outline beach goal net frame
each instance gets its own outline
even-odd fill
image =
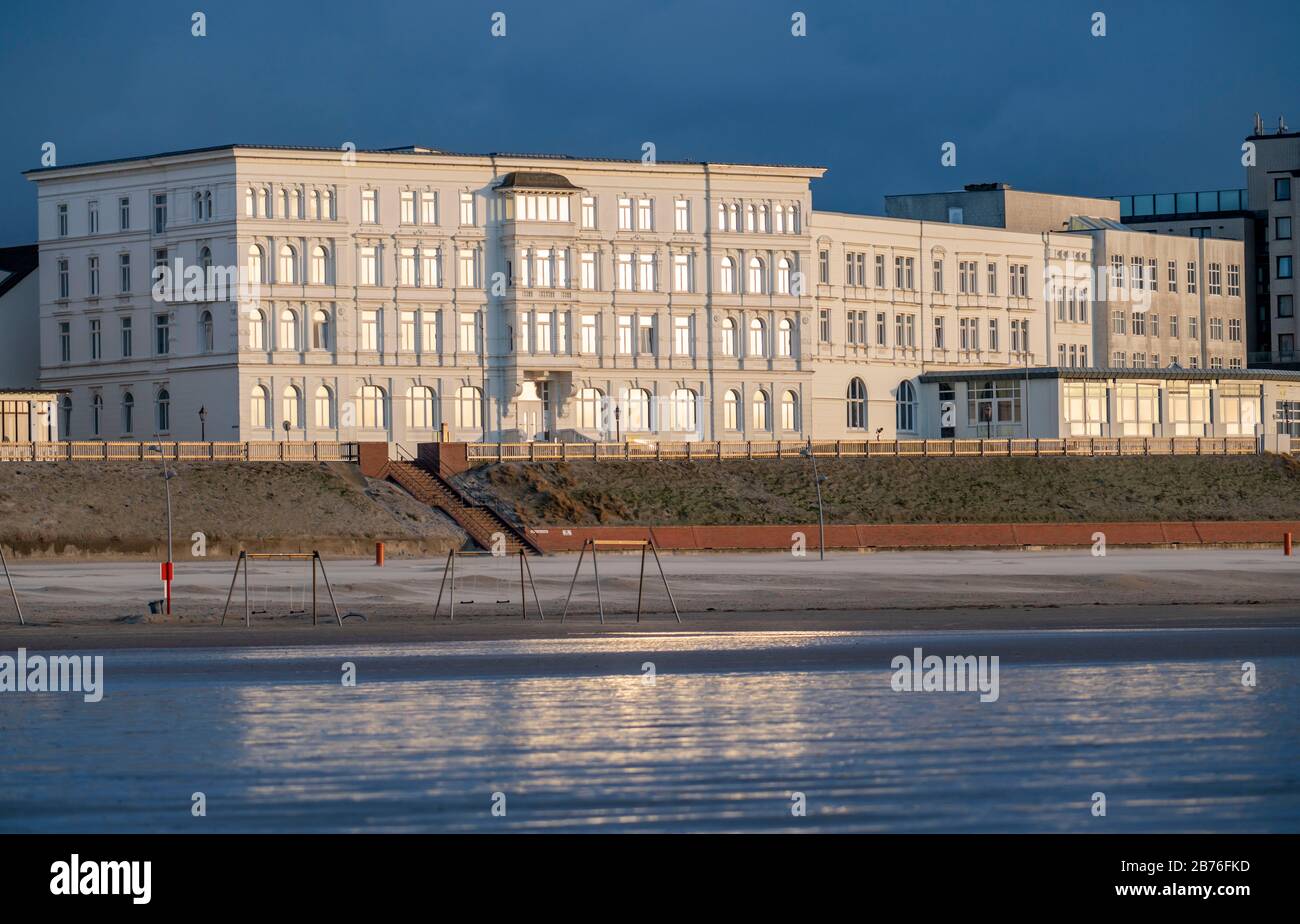
[[[256,560],[269,561],[298,561],[309,562],[311,569],[311,608],[312,624],[316,625],[318,621],[318,574],[325,587],[338,625],[342,628],[343,622],[325,568],[324,562],[317,550],[307,553],[260,553],[241,550],[237,559],[220,624],[224,625],[241,571],[243,575],[244,616],[245,626],[250,628],[252,615],[249,587],[251,563]],[[292,609],[292,590],[290,596],[291,616],[298,613]]]
[[[449,589],[449,620],[454,620],[456,603],[456,561],[461,558],[489,557],[499,559],[507,559],[512,556],[500,554],[487,550],[465,550],[451,549],[444,567],[435,608],[434,619],[439,615],[445,590]],[[544,621],[544,611],[538,595],[530,565],[522,548],[513,554],[519,558],[519,584],[521,616],[524,621],[528,619],[526,588],[531,590],[540,621]],[[495,601],[499,604],[512,601]],[[471,603],[476,601],[470,600],[461,603]],[[469,580],[482,576],[474,575]]]
[[[25,626],[26,624],[23,611],[19,600],[2,546],[0,546],[0,564],[3,568],[9,591],[13,601],[18,617],[19,625]]]
[[[636,540],[620,540],[587,538],[583,544],[570,586],[561,617],[561,624],[565,621],[573,591],[588,549],[590,548],[600,621],[604,625],[605,619],[597,559],[597,549],[603,548],[627,551],[641,548],[636,617],[638,623],[641,618],[647,549],[652,553],[676,620],[680,624],[682,620],[674,599],[655,545],[652,539]]]

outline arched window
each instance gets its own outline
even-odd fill
[[[761,294],[766,292],[766,275],[764,261],[755,255],[750,258],[747,285],[747,292],[754,294]]]
[[[798,397],[794,391],[787,390],[782,393],[781,406],[781,427],[787,431],[797,431],[799,427],[799,406]]]
[[[580,390],[578,405],[578,428],[589,430],[602,430],[604,426],[602,410],[604,395],[600,389],[588,387]]]
[[[287,422],[290,430],[302,429],[302,421],[301,408],[302,396],[300,391],[295,385],[287,385],[283,391],[282,396],[282,421]]]
[[[301,199],[299,190],[295,188],[290,193],[289,206],[289,210],[286,216],[292,218],[296,219],[301,217]]]
[[[735,322],[730,318],[724,318],[722,322],[722,350],[723,354],[730,357],[734,357],[738,355],[737,346],[737,339]]]
[[[283,244],[279,251],[279,260],[277,278],[277,283],[291,284],[297,282],[296,272],[297,256],[295,248],[288,244]]]
[[[265,282],[264,271],[264,253],[260,245],[254,244],[248,247],[247,274],[249,282],[259,284]]]
[[[200,249],[200,265],[204,272],[204,279],[206,283],[210,276],[210,271],[213,265],[213,260],[211,252],[209,248],[205,246]]]
[[[777,341],[778,355],[782,357],[791,357],[793,354],[793,341],[794,331],[793,322],[789,319],[782,319],[778,325],[778,337]]]
[[[728,294],[736,294],[736,270],[734,260],[730,257],[723,257],[720,263],[720,292]]]
[[[735,389],[727,391],[724,396],[723,409],[723,429],[734,431],[739,429],[739,413],[740,395]]]
[[[92,398],[92,429],[94,437],[101,435],[102,413],[104,404],[102,395],[99,393],[95,393]]]
[[[133,433],[134,427],[134,400],[131,392],[127,392],[123,395],[122,404],[122,429],[124,434],[129,434]]]
[[[856,377],[850,380],[847,391],[847,428],[857,430],[866,430],[868,421],[867,410],[867,392],[866,387],[862,380]]]
[[[374,385],[362,385],[358,391],[358,427],[370,429],[380,429],[387,428],[388,424],[386,409],[386,393],[382,387]]]
[[[407,427],[413,429],[434,429],[436,425],[436,395],[432,388],[425,386],[412,386],[408,392]]]
[[[265,386],[259,385],[254,385],[251,391],[250,400],[250,425],[254,428],[264,429],[268,427],[271,418],[269,393]]]
[[[311,251],[310,270],[310,283],[318,285],[324,285],[330,282],[328,269],[329,265],[327,249],[320,245],[315,245]]]
[[[762,357],[767,355],[766,330],[765,323],[759,318],[753,318],[750,323],[749,356]]]
[[[214,348],[213,318],[210,311],[205,310],[200,314],[199,325],[199,348],[200,352],[211,352]]]
[[[333,392],[328,386],[319,385],[315,393],[315,427],[322,429],[333,429],[335,425],[335,408]]]
[[[757,231],[766,233],[769,229],[768,220],[768,209],[767,205],[763,204],[758,206],[757,211]]]
[[[165,389],[161,389],[158,393],[156,399],[156,424],[158,433],[167,433],[170,429],[170,397],[169,392]]]
[[[677,388],[670,394],[669,410],[670,418],[668,426],[669,430],[684,432],[694,432],[697,427],[697,396],[693,390],[686,388]]]
[[[482,399],[481,390],[474,386],[462,386],[457,391],[455,408],[456,426],[461,429],[479,429],[482,425]]]
[[[204,192],[204,203],[205,217],[210,220],[213,216],[213,201],[212,192],[209,190]]]
[[[334,217],[334,198],[331,190],[326,190],[323,192],[321,216],[322,220],[332,220]]]
[[[625,413],[625,427],[628,432],[641,431],[648,431],[652,429],[651,408],[651,398],[648,390],[640,388],[634,388],[628,391]]]
[[[203,200],[201,192],[195,191],[193,195],[193,203],[192,208],[194,221],[199,221],[203,219]]]
[[[281,312],[280,320],[278,348],[282,350],[295,351],[299,349],[298,328],[298,318],[296,312],[287,308]]]
[[[258,190],[259,207],[259,211],[262,217],[271,217],[269,191],[267,188],[264,187]]]
[[[264,350],[266,346],[265,315],[260,309],[252,308],[249,311],[248,334],[249,349],[254,350]]]
[[[256,213],[256,200],[254,191],[251,186],[245,189],[244,209],[247,217],[255,217]]]
[[[752,232],[756,231],[755,211],[755,206],[752,204],[747,204],[746,209],[746,229],[748,232]]]
[[[61,428],[62,434],[66,437],[70,435],[72,410],[73,406],[71,396],[65,395],[60,399],[61,423]]]
[[[915,432],[916,428],[917,400],[915,388],[910,381],[905,380],[900,382],[897,392],[896,405],[896,430],[904,432]]]
[[[313,312],[312,325],[312,348],[316,350],[329,350],[331,341],[330,320],[328,312],[323,309],[318,309]]]
[[[283,188],[279,190],[279,211],[280,217],[286,219],[290,217],[289,206],[288,191]]]
[[[754,431],[770,431],[770,400],[766,391],[761,389],[755,392],[752,402],[752,423]]]
[[[777,266],[776,289],[777,293],[786,295],[791,294],[791,264],[789,260],[783,257],[778,262]]]
[[[321,218],[321,195],[319,190],[312,190],[308,195],[308,218],[314,220]]]

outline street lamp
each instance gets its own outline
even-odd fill
[[[824,561],[825,540],[824,525],[824,512],[821,485],[826,479],[818,474],[815,455],[812,450],[812,441],[810,436],[805,448],[800,451],[801,455],[810,459],[812,463],[814,484],[816,491],[819,519],[819,560]]]
[[[197,413],[200,420],[201,430],[201,441],[206,441],[206,422],[207,412],[205,406],[201,406]]]
[[[616,424],[616,442],[621,442],[621,408],[616,404],[614,411],[614,415]]]
[[[158,442],[149,449],[158,453],[162,464],[166,503],[167,531],[167,559],[161,569],[161,575],[165,586],[166,610],[167,615],[171,615],[171,587],[174,574],[172,509],[170,497],[170,480],[175,476],[175,472],[170,470],[166,462],[166,457],[159,436],[154,434]]]

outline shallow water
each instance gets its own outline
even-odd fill
[[[105,699],[92,705],[77,695],[0,693],[0,831],[1012,831],[1300,831],[1300,629],[988,633],[760,633],[728,636],[681,634],[594,639],[316,648],[107,651]],[[1000,698],[983,704],[976,693],[895,693],[889,661],[918,645],[928,654],[998,654]],[[1258,686],[1240,683],[1243,660],[1257,664]],[[345,660],[356,665],[357,686],[339,683]],[[793,792],[806,795],[807,817],[791,815]],[[1107,795],[1106,817],[1089,812],[1095,791]],[[190,813],[195,791],[206,794],[206,817]],[[493,793],[504,793],[506,814],[493,816]],[[647,660],[656,666],[653,685],[642,674]]]

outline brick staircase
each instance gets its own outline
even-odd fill
[[[440,509],[448,515],[482,548],[491,550],[493,533],[501,532],[505,537],[507,554],[514,554],[522,548],[525,554],[542,555],[539,547],[489,507],[469,500],[447,481],[417,462],[389,461],[384,475],[421,502]]]

